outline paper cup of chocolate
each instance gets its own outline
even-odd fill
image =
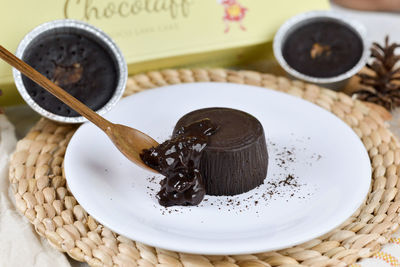
[[[280,28],[276,34],[274,39],[273,48],[275,57],[284,70],[292,77],[333,89],[337,90],[341,88],[345,85],[349,78],[356,74],[365,64],[369,55],[368,45],[366,39],[366,30],[364,26],[357,21],[343,17],[343,15],[330,11],[312,11],[297,15],[286,21]]]
[[[127,65],[120,50],[112,40],[102,31],[86,23],[74,20],[67,19],[48,22],[40,25],[27,34],[20,43],[17,49],[16,55],[52,81],[99,114],[104,114],[114,106],[121,97],[125,88],[127,79]],[[68,123],[80,123],[87,120],[48,92],[15,69],[12,70],[17,88],[24,99],[34,110],[43,116],[53,120]]]

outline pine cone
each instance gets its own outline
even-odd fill
[[[390,111],[400,106],[400,83],[395,81],[400,81],[400,67],[395,65],[400,59],[400,55],[395,55],[396,48],[400,47],[400,44],[395,43],[389,44],[389,37],[386,35],[385,42],[385,46],[383,47],[377,43],[373,43],[371,50],[371,56],[373,60],[371,64],[366,64],[367,68],[373,71],[374,75],[363,73],[357,74],[361,79],[360,84],[364,85],[365,87],[353,93],[358,99],[374,103],[382,106]]]

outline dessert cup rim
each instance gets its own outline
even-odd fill
[[[273,50],[275,58],[284,70],[293,77],[309,82],[323,85],[326,84],[332,84],[341,82],[348,79],[353,76],[364,67],[369,56],[369,41],[367,41],[367,31],[365,26],[356,20],[355,20],[337,12],[328,10],[316,10],[314,11],[310,11],[298,14],[284,22],[278,30],[273,41]],[[283,45],[290,32],[298,23],[310,21],[317,21],[320,19],[331,19],[348,27],[358,35],[363,45],[363,50],[360,58],[356,64],[349,70],[338,75],[330,77],[316,77],[304,74],[296,70],[289,65],[284,58],[282,53]]]
[[[21,59],[23,58],[24,54],[31,43],[44,33],[60,28],[68,29],[69,28],[86,33],[102,46],[109,54],[115,62],[115,66],[117,70],[117,84],[113,94],[106,104],[95,112],[102,115],[113,108],[122,96],[126,85],[128,73],[126,62],[121,51],[112,39],[108,35],[98,28],[84,22],[72,19],[60,19],[46,22],[37,26],[24,36],[17,47],[16,56]],[[13,67],[13,73],[14,81],[19,92],[27,104],[34,110],[41,115],[52,120],[65,123],[82,123],[88,120],[82,116],[70,117],[56,114],[43,108],[35,102],[33,98],[29,94],[23,82],[21,73]]]

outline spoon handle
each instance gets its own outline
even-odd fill
[[[0,44],[0,58],[2,59],[26,76],[41,86],[60,100],[93,123],[104,131],[105,131],[113,124],[102,117],[88,107],[77,99],[55,84],[48,79],[26,63],[21,60],[14,55],[2,46]]]

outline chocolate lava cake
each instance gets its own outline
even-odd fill
[[[209,137],[209,141],[202,154],[199,169],[204,181],[206,194],[211,195],[234,195],[246,192],[262,184],[267,175],[268,161],[268,155],[263,127],[259,121],[251,115],[242,111],[228,108],[206,108],[193,111],[183,116],[177,123],[174,130],[174,135],[178,132],[181,127],[203,119],[208,119],[217,127],[217,131]]]

